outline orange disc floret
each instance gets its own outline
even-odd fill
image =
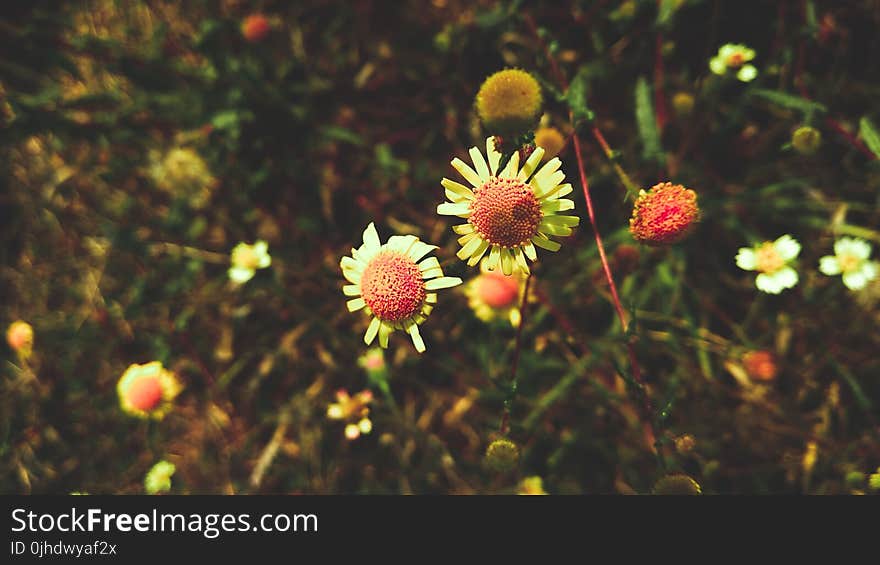
[[[121,408],[130,415],[142,418],[161,419],[170,411],[173,399],[179,394],[181,387],[179,382],[173,373],[164,368],[160,362],[156,361],[142,365],[134,364],[129,366],[120,379],[117,385],[117,390]]]
[[[361,295],[372,313],[382,321],[395,322],[409,318],[421,309],[427,295],[422,273],[417,263],[405,254],[392,251],[384,251],[375,256],[367,265],[361,278]]]
[[[269,21],[263,14],[256,13],[249,16],[243,21],[241,27],[242,33],[246,40],[250,42],[256,42],[260,41],[266,37],[271,29]]]
[[[485,127],[493,134],[516,136],[532,129],[536,123],[542,108],[543,100],[540,85],[532,75],[520,69],[506,69],[493,74],[484,81],[476,97],[476,106],[477,112]]]
[[[475,197],[471,205],[471,214],[468,220],[482,237],[490,243],[504,247],[515,247],[529,242],[536,234],[543,215],[541,205],[530,186],[515,178],[503,178],[491,177],[483,185],[474,191]]]
[[[641,191],[635,203],[630,223],[630,231],[635,239],[649,245],[664,245],[677,242],[686,237],[700,217],[695,191],[667,182],[657,184],[648,191]]]
[[[766,382],[774,380],[777,374],[777,366],[774,356],[770,351],[762,350],[750,351],[743,355],[742,362],[747,373],[753,380]]]
[[[512,275],[508,276],[497,270],[483,273],[479,276],[476,282],[476,292],[481,301],[492,308],[500,309],[513,306],[517,302],[519,291],[519,279]]]

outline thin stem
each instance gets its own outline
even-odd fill
[[[584,165],[579,137],[576,132],[573,136],[575,154],[581,183],[587,207],[588,216],[592,227],[596,243],[606,280],[609,286],[613,303],[625,335],[628,330],[628,323],[607,258],[601,236],[595,220],[595,215]],[[641,400],[640,405],[644,426],[650,431],[652,438],[656,439],[653,423],[653,410],[645,386],[631,339],[627,339],[627,350],[633,379],[641,389]]]
[[[520,306],[520,321],[517,330],[515,341],[515,346],[511,363],[511,386],[510,391],[505,400],[503,414],[500,429],[501,435],[506,435],[509,429],[510,407],[517,390],[518,378],[517,371],[519,362],[522,340],[522,332],[526,322],[526,309],[531,278],[531,273],[526,279]]]

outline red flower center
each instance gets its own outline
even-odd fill
[[[475,191],[475,198],[471,204],[471,214],[469,221],[483,238],[493,244],[505,247],[516,247],[526,243],[535,235],[543,215],[540,204],[530,186],[516,179],[492,177]]]
[[[639,196],[635,204],[633,215],[630,221],[630,231],[637,240],[656,245],[672,243],[680,240],[689,232],[699,215],[696,193],[679,185],[674,185],[668,182],[656,185],[649,191]]]
[[[130,404],[136,409],[144,411],[150,411],[156,408],[159,404],[162,398],[162,389],[158,377],[150,376],[145,376],[137,379],[130,385],[127,396]]]
[[[361,294],[367,305],[375,316],[383,321],[396,322],[409,318],[420,309],[426,297],[426,292],[422,274],[417,264],[409,257],[399,252],[383,251],[376,255],[365,268],[361,278]]]
[[[497,270],[480,275],[477,282],[477,294],[482,301],[489,306],[496,309],[504,308],[513,305],[516,300],[518,294],[519,286],[518,280],[511,276],[507,276]]]

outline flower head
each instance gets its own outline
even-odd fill
[[[821,132],[810,126],[800,126],[793,132],[791,140],[792,147],[799,153],[803,155],[812,155],[818,150],[821,144]]]
[[[744,354],[742,358],[742,362],[747,374],[751,379],[759,381],[772,381],[777,376],[777,367],[774,356],[770,351],[761,350],[751,351]]]
[[[170,491],[171,487],[171,478],[176,470],[175,464],[163,460],[154,465],[148,472],[145,477],[144,483],[146,493],[151,495],[163,493]]]
[[[535,124],[541,111],[543,101],[540,85],[532,75],[520,69],[506,69],[493,74],[484,81],[476,97],[476,106],[477,112],[485,127],[493,134],[516,136],[530,130]]]
[[[757,77],[757,69],[752,65],[747,63],[755,58],[756,54],[754,50],[740,44],[726,44],[720,48],[717,55],[711,59],[709,66],[713,73],[720,75],[725,75],[728,70],[735,71],[737,79],[743,82],[749,82]]]
[[[688,235],[699,218],[699,209],[697,203],[697,196],[695,192],[680,185],[665,182],[654,185],[649,191],[641,190],[635,202],[630,224],[630,231],[636,240],[649,245],[657,246],[671,244],[679,241]]]
[[[510,275],[505,275],[497,270],[491,271],[486,268],[487,259],[481,260],[481,273],[466,283],[465,292],[469,301],[469,305],[479,319],[488,322],[501,319],[508,320],[515,327],[519,326],[520,316],[519,306],[525,287],[525,278],[522,272],[517,271]]]
[[[340,389],[336,394],[336,402],[328,406],[327,415],[329,419],[348,421],[344,432],[347,439],[353,440],[364,434],[369,434],[372,429],[372,423],[369,417],[370,410],[369,405],[373,399],[372,391],[366,390],[362,391],[352,396],[344,389]]]
[[[189,147],[175,147],[162,156],[157,152],[151,153],[151,160],[150,175],[159,188],[167,192],[185,197],[196,208],[201,208],[207,204],[218,181],[212,174],[205,160],[193,149]]]
[[[530,476],[523,479],[520,484],[518,491],[518,494],[523,495],[547,495],[547,493],[543,487],[543,482],[541,476]]]
[[[229,278],[236,283],[241,284],[245,283],[251,279],[255,274],[256,270],[265,268],[271,266],[271,258],[268,252],[268,245],[265,241],[259,240],[255,244],[251,245],[241,242],[234,247],[231,254],[231,266],[228,271]]]
[[[118,382],[117,389],[121,408],[127,413],[136,417],[160,420],[172,409],[172,402],[179,393],[182,387],[174,374],[163,367],[161,362],[155,361],[141,365],[137,364],[130,365]]]
[[[31,353],[34,341],[34,332],[32,326],[26,322],[19,320],[14,322],[8,327],[6,335],[7,342],[11,349],[23,357],[28,357]]]
[[[798,273],[788,264],[797,257],[801,249],[800,244],[788,234],[779,237],[775,242],[768,241],[751,248],[740,248],[736,257],[736,263],[741,269],[760,272],[756,279],[756,287],[761,291],[773,294],[779,294],[782,290],[794,287],[798,281]]]
[[[517,444],[506,438],[501,438],[493,441],[488,447],[485,456],[485,462],[488,467],[493,470],[500,473],[506,472],[516,466],[519,460],[520,450]]]
[[[670,474],[659,479],[655,484],[652,492],[657,495],[700,495],[702,492],[700,485],[692,478],[684,474]]]
[[[541,127],[535,131],[534,145],[543,148],[545,152],[543,159],[547,160],[551,159],[559,154],[565,145],[565,138],[561,132],[557,129],[552,127]]]
[[[358,359],[358,364],[362,367],[369,373],[384,372],[387,368],[386,363],[384,358],[384,354],[381,348],[375,347],[370,349]]]
[[[246,40],[250,42],[258,42],[265,38],[271,30],[269,21],[264,14],[256,13],[248,16],[241,24],[241,31]]]
[[[345,278],[351,283],[343,287],[344,295],[356,297],[348,301],[347,305],[350,312],[364,309],[372,318],[364,338],[365,344],[370,345],[378,334],[381,348],[387,348],[389,335],[396,329],[404,330],[409,334],[417,351],[425,352],[425,346],[417,327],[426,320],[437,300],[435,291],[461,284],[461,279],[456,277],[445,277],[436,257],[423,258],[438,247],[421,242],[416,236],[391,236],[386,244],[381,243],[374,224],[370,222],[363,234],[363,243],[358,249],[353,249],[350,257],[343,257],[340,264]]]
[[[562,246],[548,236],[568,236],[579,222],[579,217],[556,214],[574,208],[574,201],[562,197],[573,191],[570,184],[560,184],[564,179],[564,174],[560,169],[561,161],[557,158],[552,159],[535,172],[545,152],[538,146],[520,168],[518,152],[514,152],[504,169],[499,172],[498,167],[502,156],[495,148],[492,137],[486,143],[488,162],[476,147],[469,149],[476,171],[456,157],[451,163],[474,188],[444,178],[441,183],[446,190],[445,195],[450,201],[437,206],[438,214],[456,216],[467,219],[468,223],[454,226],[453,230],[461,236],[458,241],[462,248],[457,255],[471,266],[476,265],[488,250],[487,269],[494,270],[500,265],[504,274],[511,275],[516,269],[529,274],[526,257],[533,261],[537,259],[536,246],[555,252]]]
[[[855,238],[843,237],[835,242],[834,247],[835,256],[825,256],[820,259],[819,269],[824,275],[832,276],[842,274],[843,283],[851,290],[861,290],[871,281],[875,279],[880,271],[880,265],[875,261],[870,261],[871,247],[869,243],[863,240]]]

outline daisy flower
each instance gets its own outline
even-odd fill
[[[752,65],[747,63],[755,58],[756,54],[754,50],[743,45],[739,44],[726,44],[720,48],[717,55],[710,60],[709,66],[713,73],[720,75],[725,75],[728,70],[735,70],[737,79],[743,82],[751,82],[757,75],[757,69]]]
[[[779,294],[782,290],[794,287],[798,281],[798,273],[787,264],[794,260],[798,255],[801,249],[800,244],[788,234],[779,237],[775,242],[764,242],[752,248],[740,248],[736,257],[736,265],[742,269],[752,271],[759,271],[756,281],[757,288],[762,291],[773,294]]]
[[[444,178],[441,183],[450,202],[438,205],[437,214],[455,216],[467,219],[467,223],[452,227],[461,237],[457,240],[462,247],[457,256],[474,267],[488,251],[487,269],[494,270],[500,265],[504,274],[509,275],[518,270],[528,274],[529,270],[526,257],[534,262],[537,258],[535,246],[555,252],[562,246],[548,236],[568,236],[579,222],[579,217],[557,214],[574,208],[574,201],[561,197],[573,192],[570,184],[559,184],[566,178],[560,169],[561,161],[554,157],[535,172],[544,154],[544,148],[536,147],[523,166],[519,168],[519,152],[515,152],[503,170],[497,171],[502,155],[495,148],[494,140],[490,137],[486,141],[487,161],[475,146],[469,150],[476,171],[457,157],[451,163],[472,187]]]
[[[250,280],[255,275],[256,269],[262,269],[271,266],[271,258],[268,252],[268,244],[261,240],[252,245],[241,242],[235,246],[231,254],[231,266],[228,271],[228,275],[232,281],[239,284],[243,284]]]
[[[481,274],[467,282],[464,289],[469,301],[469,305],[477,317],[485,322],[489,322],[500,319],[509,320],[512,326],[517,327],[521,317],[519,307],[520,300],[525,287],[525,277],[519,270],[511,275],[505,275],[499,271],[489,271],[486,267],[487,261],[485,257],[481,263]]]
[[[340,264],[344,276],[351,284],[343,286],[343,294],[354,297],[346,303],[351,313],[363,309],[372,317],[364,337],[365,344],[370,345],[378,334],[381,348],[387,348],[389,335],[396,329],[406,331],[410,336],[417,351],[425,352],[425,346],[417,327],[425,321],[438,299],[435,291],[461,284],[461,279],[456,277],[445,277],[436,257],[421,259],[438,247],[421,242],[413,235],[391,236],[386,244],[381,243],[374,224],[370,222],[363,234],[363,243],[358,249],[353,249],[350,257],[343,257]]]
[[[173,400],[179,393],[182,387],[174,374],[163,367],[161,362],[155,361],[143,365],[133,364],[124,372],[117,385],[117,390],[121,407],[123,411],[133,416],[141,418],[160,420],[171,410]]]
[[[869,243],[860,239],[844,237],[835,242],[834,247],[835,256],[825,256],[820,259],[819,269],[824,275],[833,276],[842,274],[843,283],[851,290],[861,290],[878,275],[878,263],[869,259],[871,252],[871,247]]]

